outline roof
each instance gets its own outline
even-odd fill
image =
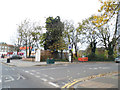
[[[26,48],[26,46],[24,47],[20,47],[21,50],[25,50]],[[28,50],[30,48],[28,47],[27,47]],[[31,47],[30,47],[31,49],[33,48]]]
[[[4,46],[13,47],[15,46],[13,45],[12,45],[2,42],[0,42],[0,45]]]
[[[14,45],[8,45],[7,43],[7,47],[8,46],[14,47]]]

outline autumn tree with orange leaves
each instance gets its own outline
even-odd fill
[[[92,21],[96,26],[99,30],[101,40],[103,43],[105,47],[105,48],[108,52],[108,57],[109,59],[113,59],[114,58],[113,53],[114,55],[114,49],[117,43],[117,41],[120,37],[120,35],[117,35],[118,25],[118,13],[120,9],[120,1],[118,0],[99,0],[101,4],[101,6],[99,10],[97,11],[100,12],[100,15],[98,15],[94,16],[94,19],[96,20]],[[115,20],[115,24],[113,24],[112,19],[113,20]],[[113,28],[110,27],[115,27]],[[112,23],[110,23],[111,21]]]

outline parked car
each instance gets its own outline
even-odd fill
[[[120,62],[120,56],[119,56],[115,58],[115,62],[118,63]]]
[[[13,55],[8,59],[22,59],[22,57],[18,55]]]

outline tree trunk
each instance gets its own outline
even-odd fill
[[[91,41],[90,46],[90,48],[92,54],[92,49],[93,45]]]
[[[114,58],[113,54],[114,54],[112,49],[111,49],[109,50],[108,51],[108,59],[113,60],[114,60]]]
[[[97,44],[94,40],[93,45],[93,47],[92,51],[95,55],[96,48],[96,44]]]
[[[63,58],[62,55],[63,57],[62,53],[63,55],[63,50],[61,50],[61,59],[63,59]]]
[[[96,48],[96,44],[98,43],[94,41],[90,43],[91,53],[94,54],[95,54]]]
[[[18,48],[17,51],[17,55],[19,51],[19,50]]]
[[[111,41],[108,45],[108,59],[113,60],[114,60],[114,55],[113,57],[114,51],[114,46],[113,48],[112,43]]]
[[[17,55],[20,50],[19,39],[18,40],[17,51]]]
[[[27,39],[26,41],[26,59],[27,57]]]
[[[58,51],[54,51],[53,54],[53,58],[55,59],[59,59]],[[50,56],[50,58],[51,58],[51,57]]]
[[[31,50],[29,45],[29,58],[31,55]]]
[[[29,58],[31,54],[31,49],[30,48],[31,44],[30,43],[30,38],[29,41]]]
[[[77,57],[77,45],[75,44],[74,43],[75,47],[75,57]]]

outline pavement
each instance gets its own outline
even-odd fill
[[[81,88],[116,88],[117,87],[118,89],[118,74],[115,74],[113,75],[101,77],[96,78],[91,80],[85,81],[87,82],[79,83],[79,84],[74,86],[74,87]],[[111,83],[111,81],[112,81],[112,82]]]
[[[69,64],[69,62],[56,62],[53,64],[48,64],[45,62],[34,62],[30,61],[16,60],[10,60],[10,63],[7,63],[7,59],[1,59],[1,62],[4,64],[11,66],[21,67],[25,67],[38,66],[45,66],[52,65],[56,65]]]

